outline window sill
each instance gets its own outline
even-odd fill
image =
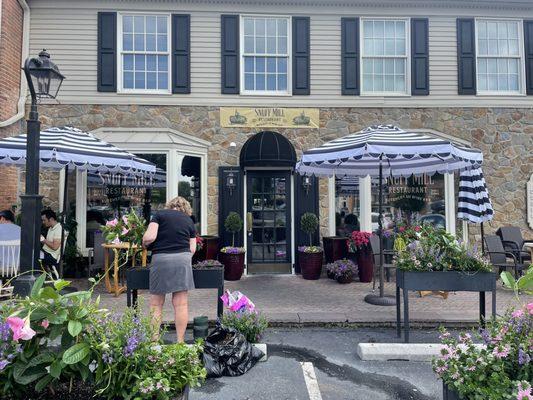
[[[412,95],[411,94],[403,93],[388,93],[384,92],[386,93],[362,93],[361,92],[360,97],[373,97],[377,98],[404,97],[402,98],[408,97],[412,97]]]
[[[145,95],[156,96],[166,96],[170,97],[174,94],[172,92],[148,91],[125,91],[121,90],[123,91],[117,91],[116,94],[121,95],[128,95],[141,96]]]
[[[479,97],[524,97],[528,96],[524,93],[510,92],[479,92],[474,96]]]
[[[246,92],[242,91],[239,95],[245,97],[259,97],[257,98],[264,97],[292,97],[292,93],[286,93],[266,92]]]

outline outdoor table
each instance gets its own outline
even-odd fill
[[[147,251],[145,248],[139,249],[137,245],[131,245],[128,243],[110,244],[101,244],[104,249],[104,258],[105,284],[106,288],[109,293],[114,293],[115,297],[117,297],[122,293],[126,291],[126,287],[119,284],[119,258],[120,252],[127,251],[131,248],[135,255],[141,250],[141,266],[146,268],[147,260]],[[113,287],[111,284],[109,275],[110,265],[110,251],[112,251],[114,255],[113,266]],[[136,257],[132,256],[132,267],[135,267]]]
[[[138,296],[138,290],[149,290],[149,268],[131,268],[126,271],[127,287],[126,291],[127,295],[127,307],[136,307]],[[193,269],[193,277],[195,285],[195,289],[217,289],[217,315],[220,319],[223,313],[223,303],[221,298],[224,293],[224,289],[223,270],[221,270],[221,276],[219,280],[215,279],[211,279],[205,274],[206,270],[201,270]]]
[[[493,319],[496,315],[496,277],[489,283],[485,281],[473,281],[468,284],[459,281],[451,282],[438,275],[442,272],[416,272],[416,274],[424,274],[427,280],[422,284],[418,281],[414,280],[405,279],[406,272],[401,271],[397,271],[396,286],[397,337],[401,337],[401,303],[400,288],[403,292],[404,314],[404,339],[405,343],[409,343],[409,304],[408,291],[451,291],[458,292],[460,291],[479,292],[479,304],[480,322],[483,327],[485,324],[485,292],[488,291],[492,292],[492,313]]]

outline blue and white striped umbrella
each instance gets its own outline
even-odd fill
[[[475,223],[481,223],[492,220],[494,213],[483,174],[481,168],[468,170],[461,171],[459,183],[458,206],[458,218],[466,220]]]
[[[407,176],[423,174],[443,173],[480,167],[484,158],[481,151],[447,139],[436,136],[429,131],[406,131],[392,125],[379,125],[366,128],[358,132],[328,142],[319,147],[304,151],[301,161],[295,166],[299,173],[320,176],[344,175],[359,176],[378,176],[381,163],[384,176]]]
[[[129,176],[143,176],[155,174],[156,168],[154,164],[95,137],[91,134],[72,127],[53,127],[40,132],[40,167],[58,170],[67,166],[89,171],[102,173],[121,174]],[[5,138],[0,141],[0,163],[15,165],[25,165],[26,159],[26,149],[27,135],[23,134],[18,136]]]

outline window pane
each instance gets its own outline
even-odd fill
[[[372,74],[373,72],[373,60],[369,59],[364,59],[363,62],[363,73],[366,74]]]
[[[398,39],[396,42],[396,55],[406,55],[405,39]]]
[[[168,51],[167,47],[167,35],[157,35],[157,50],[163,52],[164,52]]]
[[[497,23],[495,22],[487,22],[487,30],[488,38],[491,39],[496,39],[497,37]]]
[[[364,37],[367,38],[372,38],[373,36],[373,21],[364,21],[363,24]]]
[[[405,37],[405,21],[397,21],[396,24],[396,37],[398,38]]]
[[[276,54],[276,37],[267,37],[267,53],[272,54]]]
[[[374,75],[373,83],[374,85],[374,91],[379,92],[383,92],[383,79],[382,75]]]
[[[393,21],[386,21],[385,24],[385,37],[388,38],[394,38],[395,36],[395,22]]]
[[[372,39],[366,39],[365,37],[364,42],[364,55],[369,56],[375,55],[374,51],[374,47],[373,43],[374,43]]]
[[[406,92],[405,81],[405,76],[403,75],[395,75],[395,91],[398,92]]]
[[[278,73],[287,73],[287,59],[285,58],[278,58],[278,70],[277,68]]]
[[[384,78],[384,90],[387,91],[391,91],[391,92],[395,90],[394,87],[394,75],[385,75]]]
[[[124,88],[131,89],[135,88],[134,87],[134,76],[133,72],[124,72],[123,77],[123,84]]]
[[[160,71],[164,71],[164,72],[168,71],[168,56],[158,56],[158,70]]]
[[[146,19],[146,32],[149,33],[156,33],[157,18],[154,16],[147,16]]]
[[[168,73],[166,72],[159,72],[158,75],[158,88],[164,90],[168,90]]]
[[[276,89],[276,75],[274,74],[267,74],[267,90],[271,91],[275,91]]]
[[[244,61],[245,61],[244,65],[245,69],[244,68],[245,72],[249,73],[254,72],[254,58],[252,57],[245,57]]]
[[[507,25],[508,33],[508,37],[511,39],[517,39],[518,37],[518,23],[516,22],[508,22],[508,27]]]
[[[507,75],[499,74],[498,77],[498,90],[501,91],[507,91],[508,89]]]
[[[123,50],[126,51],[133,51],[133,35],[131,34],[126,34],[124,35],[123,36]]]
[[[405,73],[405,60],[403,59],[398,59],[396,60],[395,61],[395,73],[404,75]]]
[[[134,19],[134,32],[137,33],[144,33],[145,29],[144,28],[144,17],[142,16],[135,16]]]
[[[384,55],[384,40],[382,39],[378,39],[374,40],[374,55]]]
[[[481,39],[486,39],[487,37],[487,25],[485,21],[479,21],[478,24],[478,37]]]
[[[153,55],[147,55],[146,58],[146,70],[149,71],[155,71],[157,70],[156,65],[157,60],[157,56]]]
[[[254,75],[251,73],[246,73],[245,76],[245,90],[254,90]]]
[[[271,73],[275,73],[276,71],[276,69],[277,59],[272,57],[267,59],[267,72]]]
[[[285,19],[278,19],[278,24],[277,22],[278,28],[278,35],[281,36],[287,36],[287,20]]]
[[[364,74],[363,77],[363,91],[372,92],[373,90],[373,76],[369,74]]]
[[[384,68],[385,74],[394,74],[394,66],[395,60],[391,59],[388,59],[384,60]]]
[[[265,25],[266,23],[265,19],[261,18],[257,18],[256,20],[255,18],[255,35],[258,36],[265,36]]]
[[[127,71],[131,71],[134,69],[133,66],[133,55],[127,54],[123,56],[123,70]]]
[[[137,51],[144,51],[144,35],[142,34],[135,34],[134,37],[134,50]]]
[[[276,36],[277,32],[276,19],[268,19],[266,23],[266,34],[269,36]]]
[[[139,71],[140,70],[145,70],[145,56],[143,55],[135,55],[135,70]]]
[[[277,75],[278,79],[278,90],[281,91],[287,91],[287,75],[285,74],[279,74]]]
[[[264,54],[265,52],[265,37],[256,37],[255,42],[255,52],[259,54]]]
[[[489,39],[488,42],[488,54],[491,55],[497,55],[498,53],[498,41],[494,39]]]
[[[378,59],[374,60],[374,74],[382,74],[383,72],[383,59]]]
[[[265,74],[256,74],[255,79],[255,89],[258,90],[265,90]]]
[[[487,72],[487,60],[482,58],[478,59],[478,73],[482,74],[486,74]]]
[[[156,35],[154,34],[147,34],[146,37],[146,50],[149,51],[156,51]]]
[[[489,74],[488,77],[488,89],[491,91],[497,91],[498,85],[498,75],[496,74]]]
[[[502,74],[507,74],[508,72],[508,60],[506,59],[498,59],[498,73]]]
[[[157,73],[153,72],[148,72],[147,75],[147,89],[157,89]]]
[[[266,58],[264,57],[256,57],[256,68],[255,66],[256,72],[265,72],[265,62]]]
[[[512,75],[509,75],[509,90],[514,91],[518,91],[519,89],[519,84],[518,75],[514,74],[510,74]]]
[[[244,21],[244,35],[254,35],[254,20],[251,18],[245,18]]]
[[[518,46],[519,41],[514,39],[510,40],[509,41],[509,54],[514,56],[518,56],[519,54],[519,44]]]
[[[143,72],[136,72],[135,75],[135,88],[138,89],[145,89],[145,73]]]
[[[486,39],[482,39],[478,41],[478,49],[479,55],[486,55],[488,54],[487,41]]]
[[[509,68],[509,72],[513,74],[518,74],[519,60],[517,59],[510,59],[509,62],[508,66]]]
[[[133,31],[133,17],[129,16],[124,16],[123,19],[123,32],[126,33],[132,33]]]
[[[383,38],[384,36],[384,21],[374,21],[374,33],[373,37],[376,38]]]
[[[254,51],[254,37],[252,36],[245,36],[244,41],[244,52],[247,53],[253,53]]]
[[[385,42],[385,55],[394,55],[396,54],[395,49],[395,40],[393,39],[386,39]]]
[[[507,23],[505,22],[499,22],[497,23],[498,37],[500,39],[506,39],[507,37]]]
[[[167,17],[158,17],[157,20],[157,32],[161,34],[167,34]]]
[[[280,54],[287,54],[287,37],[285,36],[281,37],[278,37],[278,44],[277,53]]]
[[[481,91],[485,91],[488,89],[487,84],[487,76],[486,74],[482,74],[478,76],[478,89]]]
[[[501,40],[498,40],[498,54],[501,55],[508,55],[509,53],[507,40],[503,39],[499,39]]]

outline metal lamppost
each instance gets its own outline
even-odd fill
[[[28,295],[35,280],[34,271],[38,270],[38,265],[40,250],[40,235],[42,198],[39,194],[40,130],[40,123],[38,119],[37,102],[39,98],[55,98],[64,79],[58,68],[50,59],[49,53],[44,50],[38,54],[38,58],[27,58],[23,68],[31,96],[31,107],[27,124],[26,165],[25,194],[21,196],[21,224],[20,275],[14,282],[14,295],[24,296]]]

